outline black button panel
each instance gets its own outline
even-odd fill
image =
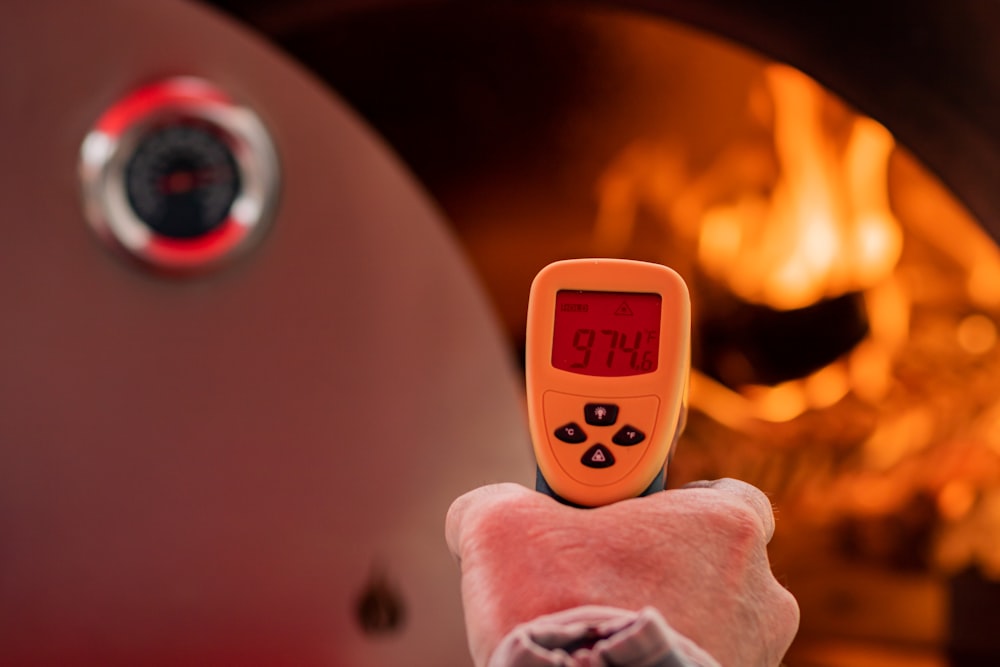
[[[554,431],[554,436],[561,441],[571,444],[577,444],[585,442],[588,436],[584,430],[575,422],[571,422],[560,427]]]
[[[543,395],[543,413],[548,424],[548,450],[563,470],[576,481],[588,485],[614,484],[646,458],[650,446],[662,444],[655,429],[660,400],[655,396],[588,396],[552,391]]]
[[[636,445],[644,441],[646,436],[644,432],[632,425],[626,424],[612,437],[612,443],[622,446],[631,446]]]
[[[596,403],[587,403],[584,407],[584,414],[586,423],[590,425],[599,426],[612,426],[617,420],[619,408],[616,404]]]
[[[615,461],[614,457],[610,450],[602,444],[597,443],[586,451],[581,458],[581,463],[586,466],[592,468],[607,468],[614,465]]]

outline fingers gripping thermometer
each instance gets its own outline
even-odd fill
[[[676,272],[660,264],[616,259],[581,259],[556,262],[544,268],[536,277],[530,290],[527,325],[526,368],[529,425],[538,469],[536,489],[568,504],[594,507],[664,489],[666,469],[685,421],[690,360],[690,304],[687,286]]]

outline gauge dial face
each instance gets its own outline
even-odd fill
[[[105,111],[82,143],[80,169],[86,218],[102,240],[153,267],[166,270],[191,271],[215,267],[241,253],[260,238],[272,218],[279,182],[276,152],[266,128],[253,111],[232,101],[227,95],[202,79],[179,77],[147,85],[122,98]]]
[[[230,148],[221,136],[210,128],[193,122],[183,122],[157,128],[143,136],[125,167],[125,181],[128,200],[137,217],[157,233],[170,238],[195,238],[210,232],[224,222],[241,188],[238,166]]]

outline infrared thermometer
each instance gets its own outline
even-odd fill
[[[536,488],[562,502],[581,507],[595,507],[664,489],[666,469],[685,422],[690,365],[690,300],[686,284],[676,272],[659,264],[621,259],[580,259],[555,262],[546,267],[535,277],[530,290],[527,321],[526,372],[529,426],[537,465]]]

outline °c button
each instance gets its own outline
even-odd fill
[[[587,434],[583,430],[576,422],[571,422],[560,427],[554,431],[554,436],[559,440],[571,444],[577,444],[585,442],[587,438]]]
[[[587,450],[581,458],[581,463],[587,467],[596,468],[606,468],[614,465],[615,460],[610,450],[602,444],[596,444]]]

